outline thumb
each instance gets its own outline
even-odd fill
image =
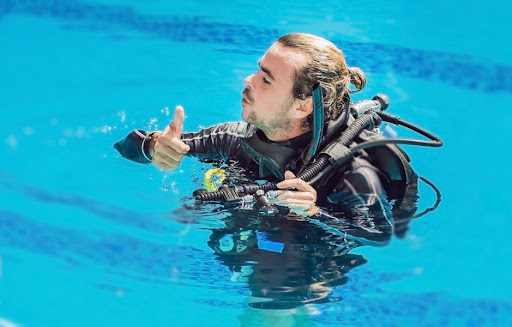
[[[184,110],[182,106],[176,106],[173,118],[169,125],[169,126],[174,132],[175,136],[179,137],[181,135],[182,131],[183,124],[185,117]]]
[[[294,173],[290,171],[286,171],[284,175],[286,181],[287,180],[296,178],[295,174]]]

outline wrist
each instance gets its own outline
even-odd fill
[[[154,155],[154,150],[158,137],[163,133],[159,131],[156,131],[152,133],[151,132],[149,146],[148,152],[151,157],[151,159]]]

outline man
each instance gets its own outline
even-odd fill
[[[177,167],[186,154],[209,160],[223,160],[236,159],[239,165],[254,175],[255,179],[281,180],[276,186],[285,191],[276,198],[277,204],[285,206],[300,214],[310,215],[316,212],[316,204],[332,205],[357,202],[364,205],[377,204],[382,207],[381,199],[385,193],[383,182],[388,185],[385,174],[363,154],[336,171],[322,184],[321,192],[296,176],[301,167],[306,149],[311,141],[312,116],[313,108],[312,91],[314,83],[319,82],[324,94],[325,124],[332,122],[348,109],[350,100],[349,93],[357,92],[365,86],[366,80],[361,70],[347,67],[342,51],[329,41],[309,34],[295,33],[282,36],[272,45],[259,61],[259,70],[244,80],[245,88],[242,93],[242,117],[245,122],[221,124],[196,133],[182,133],[184,111],[182,107],[176,107],[173,119],[164,131],[149,133],[136,130],[114,146],[125,157],[138,162],[152,162],[156,167],[169,171]],[[262,161],[254,157],[250,148],[255,142],[265,149],[266,156],[271,157],[276,153],[288,151],[287,160],[273,175],[264,170]],[[351,83],[355,86],[355,91],[348,90]],[[408,170],[413,177],[412,168]]]

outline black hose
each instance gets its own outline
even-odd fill
[[[311,164],[306,168],[305,168],[303,172],[296,177],[307,182],[309,181],[315,176],[323,170],[329,163],[328,156],[324,155],[320,155],[320,156],[315,162]]]
[[[342,134],[338,139],[338,142],[346,146],[348,146],[352,142],[354,138],[360,134],[363,129],[374,123],[374,117],[370,115],[364,115],[354,121]]]
[[[422,146],[435,147],[440,147],[443,145],[443,141],[438,137],[431,133],[419,127],[394,116],[393,116],[379,112],[377,113],[384,121],[393,123],[396,125],[401,125],[410,129],[430,139],[432,141],[403,138],[396,138],[368,141],[357,145],[350,149],[353,154],[359,151],[372,147],[380,146],[387,144],[405,144]]]
[[[418,126],[403,120],[399,117],[382,112],[375,112],[380,116],[383,121],[391,123],[396,125],[400,125],[410,129],[428,138],[433,141],[432,145],[422,144],[425,146],[439,147],[443,145],[443,141],[440,138]],[[417,145],[422,145],[421,143]]]
[[[375,117],[371,115],[363,115],[354,121],[341,135],[336,142],[340,143],[344,146],[348,147],[352,142],[354,138],[360,134],[362,130],[366,128],[370,125],[374,124]],[[311,180],[315,176],[319,174],[330,162],[329,160],[330,156],[326,154],[321,153],[318,159],[312,164],[305,168],[301,174],[297,177],[307,182]]]
[[[255,194],[257,190],[262,190],[266,192],[270,190],[277,190],[277,183],[269,182],[264,184],[247,184],[230,188],[230,189],[237,193],[232,195],[238,198],[239,193],[245,195]],[[226,189],[219,189],[221,190],[210,192],[202,192],[198,190],[194,192],[194,196],[197,200],[208,201],[214,201],[225,200],[226,195],[228,195]]]
[[[429,212],[436,210],[439,205],[441,201],[441,193],[437,187],[431,182],[427,179],[423,177],[420,176],[419,178],[428,185],[432,187],[436,194],[436,201],[434,205],[430,207],[425,209],[420,213],[416,214],[411,217],[411,219],[414,219],[422,216],[428,213]]]

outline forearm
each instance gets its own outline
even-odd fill
[[[213,126],[194,133],[181,133],[181,140],[186,144],[190,146],[190,150],[187,155],[206,160],[224,160],[236,157],[240,149],[239,144],[240,138],[246,137],[253,132],[253,127],[242,122],[236,123],[226,123]],[[126,136],[125,138],[114,144],[114,148],[124,157],[132,161],[145,164],[150,163],[154,153],[154,149],[156,141],[162,132],[158,131],[149,132],[141,130],[135,130]]]

